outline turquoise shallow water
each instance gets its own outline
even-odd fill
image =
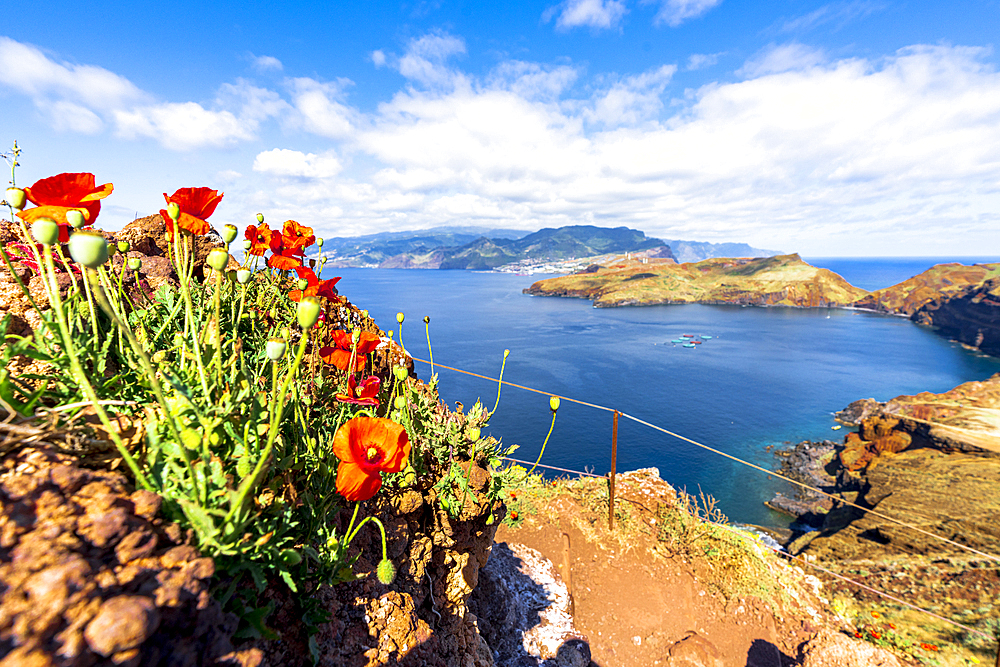
[[[982,379],[1000,371],[1000,361],[970,352],[905,319],[846,310],[691,305],[595,309],[585,300],[526,296],[520,291],[540,277],[458,271],[341,269],[326,275],[341,275],[340,292],[370,313],[385,330],[394,326],[396,311],[405,311],[404,342],[415,356],[428,358],[422,316],[429,315],[436,362],[496,377],[505,347],[511,350],[505,380],[613,407],[764,467],[773,467],[774,457],[763,448],[787,441],[843,437],[843,431],[834,432],[831,413],[862,397],[886,400],[900,394],[944,391],[966,381]],[[785,520],[762,505],[785,484],[749,468],[624,419],[619,426],[618,471],[654,465],[671,484],[714,495],[731,520],[781,526]],[[603,474],[610,468],[611,413],[564,402],[542,463]],[[517,458],[535,459],[549,425],[548,397],[506,387],[489,432],[519,447]],[[905,279],[942,260],[911,261],[815,259],[811,262],[838,272],[854,284],[873,289]],[[492,407],[497,384],[440,370],[442,397],[469,405],[480,397]],[[714,336],[694,350],[668,342],[685,333]],[[428,366],[416,364],[421,377],[428,378]]]

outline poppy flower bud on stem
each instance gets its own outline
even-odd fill
[[[296,285],[298,290],[305,290],[309,285],[308,280],[304,279],[299,279]]]
[[[179,219],[181,211],[179,205],[175,202],[169,202],[167,205],[166,210],[170,218],[175,222]]]
[[[141,258],[137,257],[132,257],[128,259],[128,266],[130,270],[135,271],[140,270],[142,266],[142,262]]]
[[[317,247],[322,248],[324,243],[324,239],[322,238],[316,238],[315,243]]]
[[[379,581],[385,585],[389,585],[394,581],[396,574],[396,568],[392,562],[388,559],[384,559],[377,565],[377,577]]]
[[[65,215],[67,222],[73,229],[79,229],[84,226],[85,220],[83,213],[76,209],[68,210]]]
[[[226,250],[219,248],[215,248],[209,252],[206,261],[208,265],[217,271],[224,271],[227,265],[228,265],[229,255]]]
[[[266,344],[266,354],[269,360],[274,361],[278,361],[284,356],[287,345],[285,340],[281,338],[270,338]]]
[[[261,213],[256,213],[256,218],[258,222],[258,224],[260,224],[264,222],[264,215]]]
[[[44,245],[52,245],[58,241],[59,233],[59,225],[50,218],[42,217],[35,220],[31,226],[31,232],[36,241]]]
[[[108,243],[100,233],[81,230],[71,236],[69,242],[69,251],[74,261],[90,268],[98,268],[108,260],[109,254]]]
[[[19,211],[24,209],[26,201],[26,195],[24,190],[20,188],[12,187],[6,190],[5,194],[5,198],[8,204],[14,209]]]
[[[243,246],[244,250],[249,250],[251,249],[253,245],[252,241],[248,240],[244,240],[243,242]]]
[[[549,401],[550,409],[553,413],[559,409],[560,405],[560,398],[555,396],[551,396]]]
[[[246,284],[250,279],[252,274],[250,270],[246,269],[241,269],[236,271],[236,277],[237,281],[241,284]]]
[[[238,230],[235,226],[231,224],[224,225],[221,235],[227,246],[233,242],[236,238],[238,234]]]
[[[398,312],[396,316],[397,323],[402,324],[404,320],[404,313],[402,312]]]
[[[130,249],[130,242],[122,240],[117,242],[117,247],[119,252],[124,253],[128,252]]]
[[[315,297],[304,297],[299,302],[297,309],[297,319],[300,326],[304,329],[308,329],[314,326],[320,317],[321,306],[320,300]]]

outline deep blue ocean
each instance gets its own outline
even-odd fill
[[[428,359],[423,317],[428,315],[435,362],[494,377],[499,373],[504,348],[510,349],[504,380],[615,408],[771,470],[776,459],[764,447],[803,440],[842,439],[846,431],[832,431],[832,414],[860,397],[881,400],[922,391],[940,392],[1000,372],[1000,360],[969,351],[904,318],[844,310],[688,305],[595,309],[588,300],[524,296],[522,289],[545,277],[463,271],[340,269],[325,274],[343,276],[337,289],[360,308],[367,308],[383,329],[396,328],[395,313],[404,311],[403,342],[413,356]],[[654,465],[671,485],[712,494],[732,521],[782,527],[788,520],[762,505],[778,490],[791,491],[784,482],[623,418],[619,424],[618,472]],[[563,401],[542,463],[605,474],[609,469],[612,414]],[[518,447],[516,458],[535,460],[551,420],[547,397],[506,386],[488,432]],[[858,287],[872,290],[896,284],[938,263],[999,261],[985,258],[903,258],[881,259],[803,258],[814,265],[831,269]],[[470,406],[478,398],[492,408],[498,387],[494,383],[439,369],[441,397]],[[684,333],[713,336],[693,350],[669,342]],[[427,380],[429,367],[417,362],[417,374]]]

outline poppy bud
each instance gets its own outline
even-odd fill
[[[281,338],[270,338],[266,344],[266,354],[269,360],[274,361],[278,361],[284,356],[286,348],[286,341]]]
[[[394,400],[394,404],[397,409],[401,410],[405,408],[406,404],[406,398],[402,396],[397,396]]]
[[[85,222],[85,219],[82,212],[76,209],[68,210],[65,215],[67,222],[72,228],[79,229],[83,227]]]
[[[505,349],[503,355],[504,359],[505,359],[509,356],[510,352],[510,350],[509,349]]]
[[[293,566],[299,564],[302,560],[302,558],[298,551],[294,549],[285,549],[280,552],[279,556],[285,564]]]
[[[246,284],[250,279],[252,274],[250,270],[246,269],[241,269],[236,271],[236,277],[237,281],[241,284]]]
[[[315,243],[317,247],[322,248],[324,243],[324,239],[322,238],[316,238]]]
[[[122,240],[117,242],[117,247],[119,252],[124,253],[128,252],[130,249],[130,242]]]
[[[389,341],[393,340],[394,335],[394,331],[390,329],[387,333],[386,331],[388,338],[391,340]]]
[[[220,248],[215,248],[209,252],[206,262],[209,266],[218,271],[223,271],[228,264],[229,256],[228,252]]]
[[[425,324],[429,324],[430,319],[429,316],[424,316],[423,320]]]
[[[331,536],[327,541],[327,548],[333,551],[337,551],[340,546],[340,542],[336,536]]]
[[[481,436],[481,429],[474,427],[468,430],[468,437],[474,442],[478,441]]]
[[[400,381],[404,381],[408,376],[408,371],[405,367],[401,366],[397,366],[393,368],[393,373],[396,379]]]
[[[141,258],[137,257],[132,257],[128,259],[128,268],[133,271],[139,271],[142,266],[142,262]]]
[[[262,224],[264,221],[264,215],[261,213],[256,213],[256,218],[258,222],[258,224]]]
[[[297,282],[297,289],[300,290],[305,290],[308,286],[309,285],[308,280],[304,279],[299,279]]]
[[[304,329],[308,329],[315,325],[319,317],[321,309],[321,304],[318,298],[312,297],[305,297],[300,300],[297,309],[297,317],[299,325]]]
[[[109,255],[108,244],[102,235],[96,232],[78,231],[69,238],[69,251],[74,261],[90,268],[96,268],[104,264],[108,259]]]
[[[361,316],[363,319],[367,319],[369,316],[369,312],[367,309],[361,311]]]
[[[228,224],[224,226],[221,235],[223,239],[227,246],[234,241],[238,234],[238,230],[233,224]]]
[[[552,412],[556,412],[560,406],[560,399],[555,396],[551,396],[549,402],[550,408]]]
[[[181,213],[179,205],[175,202],[169,202],[166,208],[168,215],[172,220],[176,222],[179,218]]]
[[[23,189],[14,187],[6,189],[5,198],[8,204],[14,209],[19,211],[24,209],[26,201],[26,195]]]
[[[402,324],[404,320],[404,313],[402,312],[398,312],[396,316],[397,323]]]
[[[355,328],[352,332],[352,341],[355,345],[356,344],[360,341],[361,334],[360,330],[356,329]]]
[[[252,248],[253,244],[249,239],[243,241],[243,246],[244,250],[249,250]]]
[[[387,559],[382,559],[378,565],[376,572],[378,580],[385,585],[391,584],[395,578],[396,574],[396,569],[393,563]]]
[[[59,233],[59,226],[52,218],[42,217],[37,219],[32,223],[31,230],[32,234],[36,241],[45,245],[52,245],[58,241]]]
[[[109,243],[108,245],[108,249],[109,257],[113,257],[117,252],[117,244],[115,243]]]

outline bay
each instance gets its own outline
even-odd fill
[[[759,308],[732,306],[687,305],[594,309],[588,300],[526,296],[520,291],[542,276],[435,270],[341,269],[324,273],[343,276],[337,288],[353,303],[368,310],[383,329],[394,328],[396,312],[404,311],[403,342],[413,357],[429,359],[423,317],[429,316],[434,362],[496,378],[505,348],[510,350],[504,380],[617,409],[738,458],[772,470],[775,457],[764,448],[788,441],[842,439],[844,431],[831,431],[833,412],[860,398],[888,399],[901,394],[945,391],[965,381],[983,379],[1000,371],[1000,361],[963,348],[904,318],[842,309]],[[724,457],[626,419],[620,419],[617,471],[653,466],[673,485],[713,495],[731,520],[779,527],[788,521],[762,504],[778,490],[791,493],[786,483]],[[610,468],[612,413],[563,401],[541,463],[604,475]],[[547,396],[505,386],[488,433],[518,447],[516,458],[535,461],[551,421]],[[851,283],[874,285],[912,270],[911,276],[944,259],[919,259],[908,265],[898,261],[819,259],[810,262],[852,276]],[[442,399],[470,406],[478,399],[493,407],[498,383],[437,368]],[[693,350],[668,342],[684,333],[713,336]],[[417,362],[417,374],[426,381],[430,367]]]

